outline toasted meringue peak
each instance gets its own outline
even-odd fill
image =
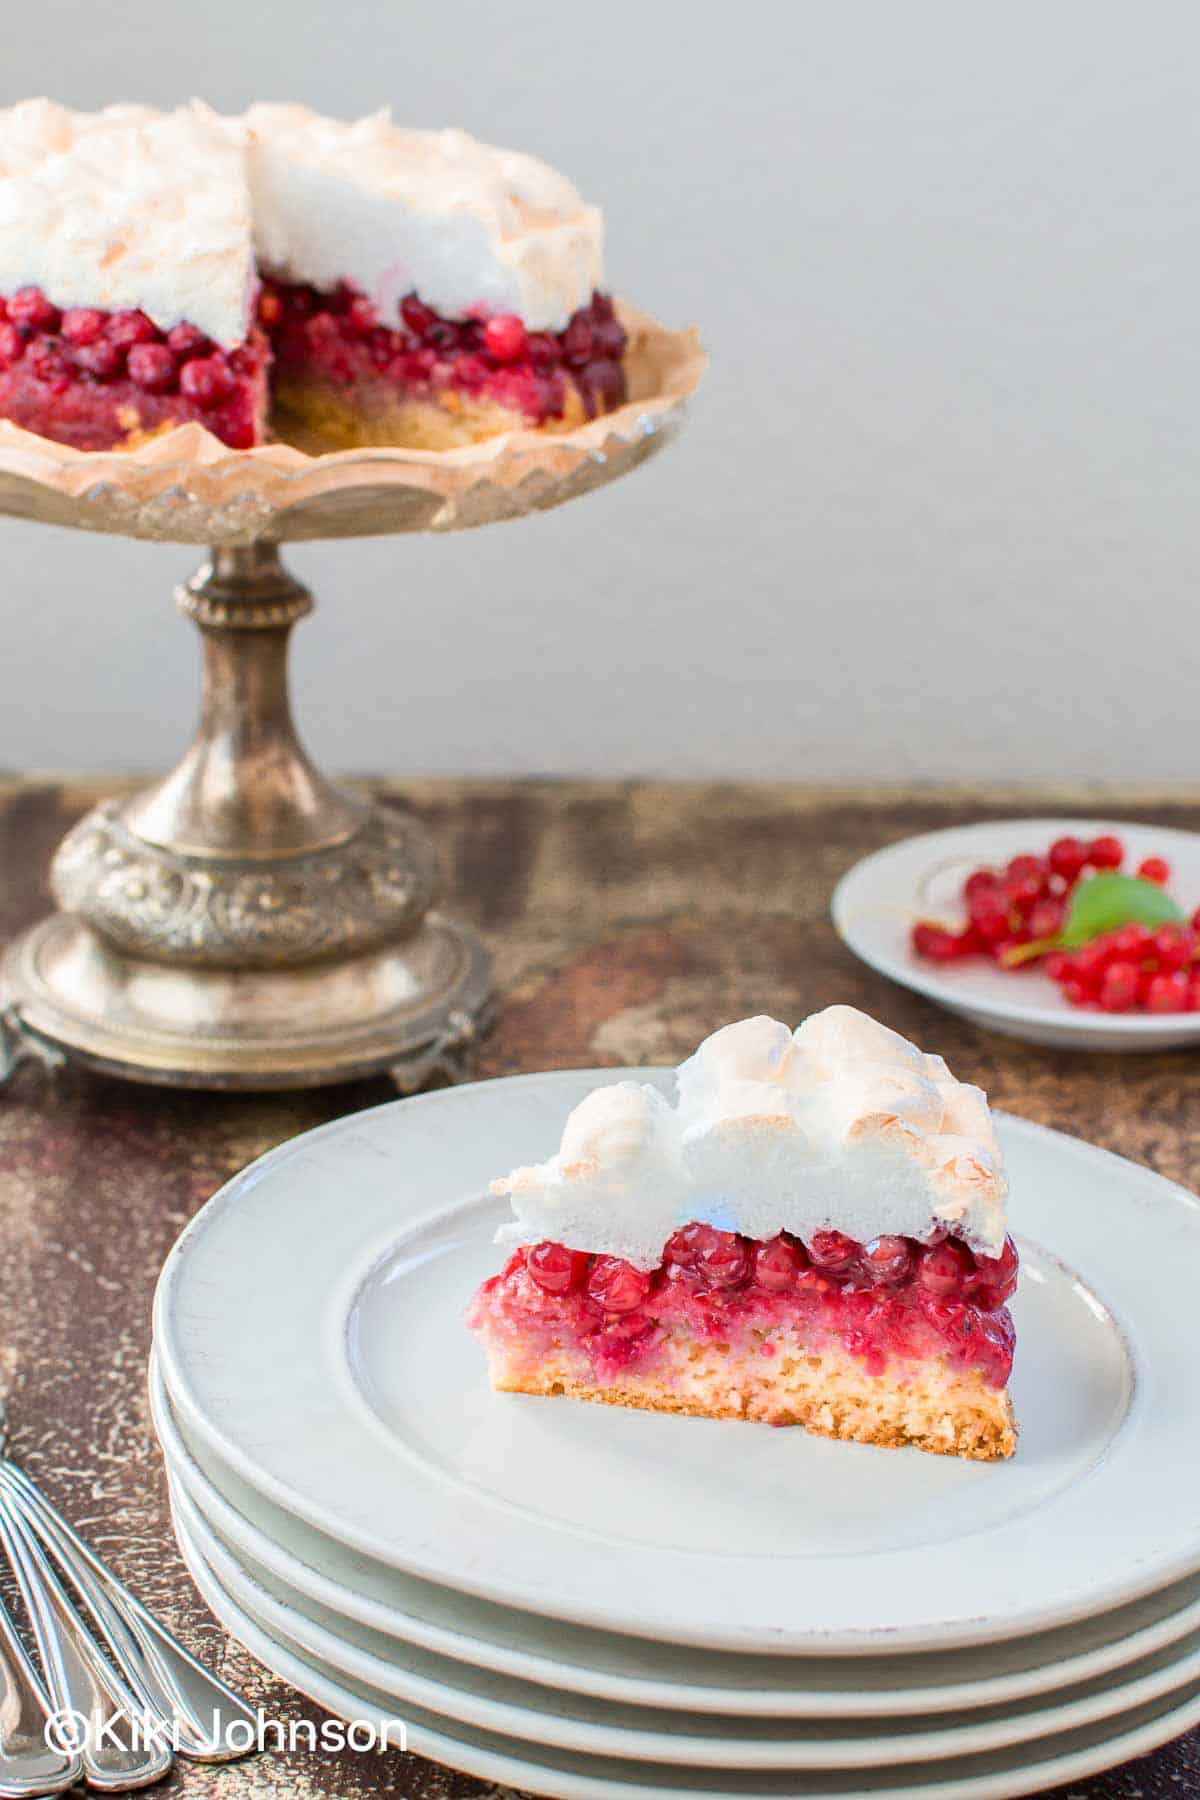
[[[418,131],[401,128],[384,111],[350,124],[325,118],[302,106],[262,104],[247,113],[257,249],[265,270],[324,288],[348,279],[375,303],[386,323],[396,319],[400,299],[412,290],[442,315],[459,319],[476,310],[518,314],[530,329],[560,331],[602,282],[603,220],[564,176],[532,156],[485,145],[459,130]]]
[[[644,1269],[658,1264],[664,1242],[678,1226],[696,1219],[758,1239],[786,1230],[806,1241],[819,1229],[836,1229],[861,1241],[889,1233],[927,1241],[948,1226],[983,1254],[996,1255],[1004,1244],[1007,1188],[998,1144],[982,1090],[956,1082],[944,1063],[852,1007],[834,1006],[810,1017],[796,1031],[761,1015],[713,1033],[678,1070],[674,1105],[649,1086],[626,1082],[593,1091],[569,1116],[558,1155],[492,1185],[511,1200],[516,1218],[497,1233],[501,1242],[528,1243],[550,1238],[580,1250],[617,1255]]]
[[[396,322],[400,298],[412,290],[443,316],[516,312],[532,330],[560,330],[602,282],[603,220],[564,176],[532,156],[484,145],[460,131],[403,130],[384,112],[348,124],[293,105],[256,105],[242,118],[222,118],[198,101],[166,113],[125,104],[88,115],[37,98],[0,111],[0,295],[34,284],[58,307],[141,308],[163,329],[187,319],[227,349],[242,343],[250,326],[258,266],[283,278],[327,289],[347,280],[371,298],[386,323]]]

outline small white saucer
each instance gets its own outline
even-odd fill
[[[1003,971],[982,957],[942,966],[915,955],[910,943],[911,926],[920,916],[955,921],[961,916],[961,884],[968,871],[982,864],[1000,864],[1019,853],[1043,854],[1056,837],[1068,835],[1089,839],[1111,832],[1126,846],[1125,868],[1132,872],[1143,857],[1161,854],[1171,866],[1170,890],[1188,915],[1200,904],[1200,833],[1114,821],[1042,818],[1009,820],[948,829],[908,838],[864,858],[845,875],[834,892],[831,909],[835,929],[850,949],[872,968],[986,1029],[1049,1046],[1104,1051],[1151,1051],[1200,1043],[1200,1013],[1164,1015],[1100,1013],[1073,1008],[1046,974],[1033,967],[1017,973]]]

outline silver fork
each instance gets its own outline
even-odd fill
[[[5,1608],[0,1603],[0,1795],[6,1800],[31,1800],[35,1796],[59,1794],[76,1783],[82,1776],[82,1758],[75,1752],[59,1748],[49,1740],[47,1730],[52,1716],[50,1703]]]
[[[169,1740],[141,1729],[139,1702],[91,1640],[36,1540],[19,1527],[8,1504],[0,1503],[0,1539],[18,1584],[33,1631],[52,1706],[68,1742],[78,1736],[84,1778],[89,1786],[105,1792],[120,1792],[149,1785],[165,1776],[174,1761]]]
[[[147,1716],[160,1722],[175,1751],[192,1760],[222,1762],[247,1754],[256,1744],[258,1719],[236,1693],[203,1666],[142,1606],[52,1507],[29,1477],[6,1456],[7,1437],[5,1409],[0,1399],[0,1500],[40,1550],[47,1550],[92,1617],[120,1673]],[[76,1618],[60,1583],[56,1586],[71,1618]]]

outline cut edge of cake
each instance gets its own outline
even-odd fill
[[[501,1391],[555,1395],[667,1413],[800,1426],[826,1437],[991,1461],[1012,1456],[1018,1433],[1007,1385],[1015,1339],[1006,1302],[1017,1284],[1018,1258],[1007,1229],[1003,1162],[983,1093],[954,1080],[945,1064],[851,1007],[830,1007],[792,1033],[772,1019],[748,1019],[712,1035],[678,1071],[673,1102],[649,1085],[625,1081],[595,1090],[570,1114],[557,1155],[492,1184],[517,1216],[496,1235],[514,1248],[503,1271],[483,1282],[467,1315],[487,1354],[492,1385]]]

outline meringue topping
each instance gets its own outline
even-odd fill
[[[96,114],[74,113],[47,100],[29,100],[0,112],[0,295],[36,285],[56,307],[95,307],[106,311],[140,308],[163,330],[187,320],[228,349],[245,340],[256,282],[249,194],[239,133],[198,101],[168,114],[137,106],[114,106]]]
[[[222,118],[197,101],[166,114],[142,106],[113,106],[95,114],[76,113],[41,98],[0,111],[0,294],[35,285],[58,307],[141,308],[163,330],[187,320],[228,350],[246,339],[259,269],[326,290],[346,280],[373,300],[384,323],[395,324],[401,297],[412,291],[446,318],[515,312],[530,329],[559,331],[602,283],[603,222],[564,177],[534,157],[485,145],[459,131],[426,132],[401,129],[383,112],[352,123],[330,120],[297,105],[256,105],[243,118]]]
[[[271,274],[327,289],[346,279],[368,296],[386,324],[396,321],[400,298],[412,291],[444,317],[462,318],[473,312],[519,315],[529,329],[560,331],[602,282],[603,221],[598,209],[586,205],[568,179],[534,157],[485,145],[459,130],[423,131],[401,129],[385,111],[350,124],[323,118],[301,106],[259,104],[248,111],[249,165],[260,266]]]
[[[760,1240],[786,1230],[806,1242],[819,1230],[836,1229],[860,1241],[891,1233],[926,1242],[948,1229],[985,1255],[998,1255],[1005,1239],[1007,1181],[983,1091],[956,1081],[940,1057],[923,1053],[904,1038],[852,1007],[833,1006],[808,1018],[796,1031],[762,1015],[716,1031],[677,1071],[673,1102],[646,1084],[628,1081],[595,1090],[569,1115],[557,1155],[493,1184],[493,1191],[510,1199],[516,1218],[497,1233],[498,1241],[520,1244],[552,1239],[582,1251],[619,1256],[643,1269],[658,1265],[665,1242],[680,1225],[698,1220]]]

